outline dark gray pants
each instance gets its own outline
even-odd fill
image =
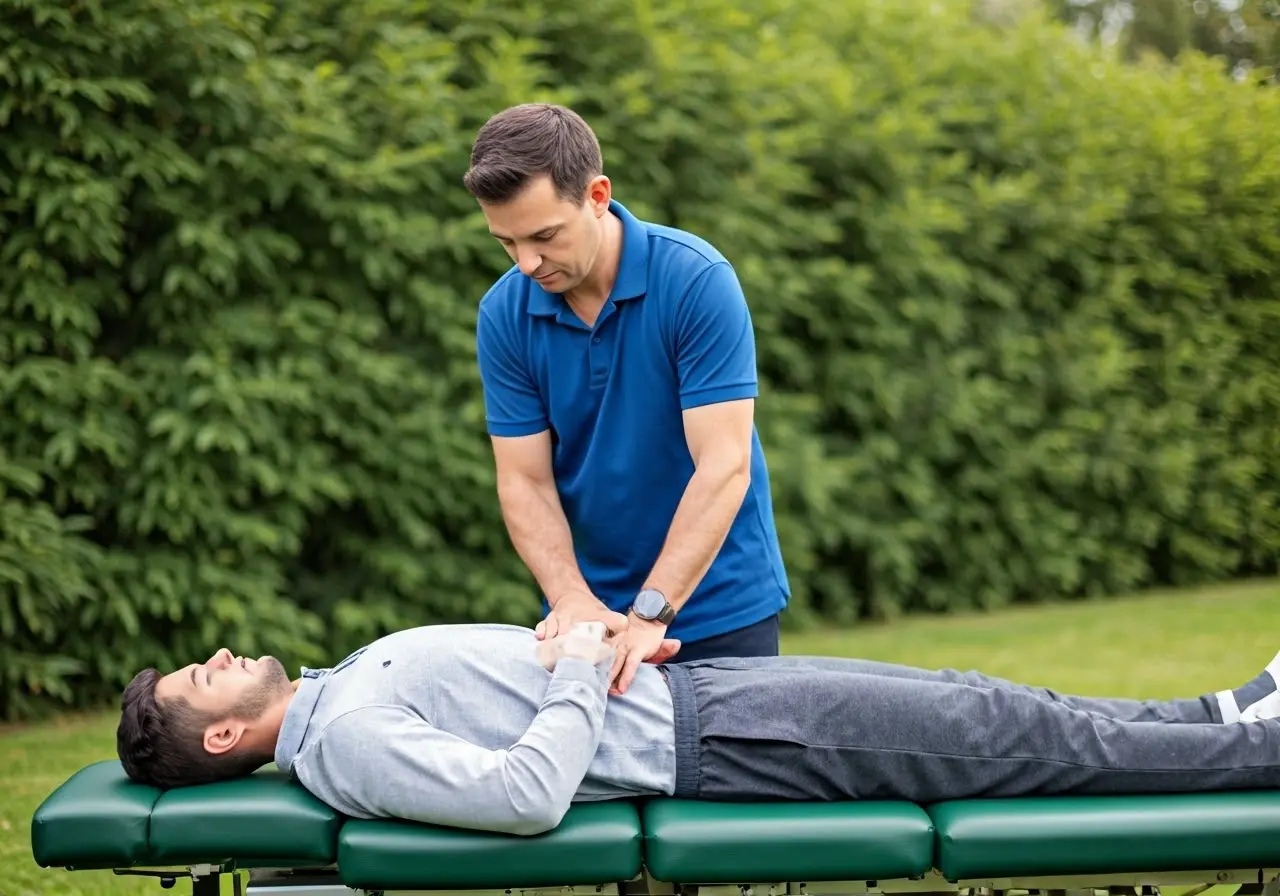
[[[1213,695],[1168,701],[1145,701],[1067,696],[970,672],[932,671],[853,659],[780,656],[716,659],[664,666],[676,706],[677,796],[723,801],[904,799],[924,803],[950,799],[1055,794],[1155,793],[1280,787],[1280,720],[1224,724]]]

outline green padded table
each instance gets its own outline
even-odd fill
[[[247,872],[249,896],[361,896],[413,892],[530,896],[531,891],[626,896],[693,896],[775,896],[957,893],[980,885],[996,896],[1019,890],[1071,893],[1099,889],[1133,896],[1135,887],[1198,884],[1246,885],[1236,896],[1280,896],[1280,793],[1247,792],[1203,795],[960,801],[929,806],[901,802],[736,804],[657,799],[576,804],[555,830],[528,838],[402,822],[353,820],[335,813],[279,773],[266,771],[236,781],[164,792],[132,783],[115,760],[82,768],[47,797],[30,820],[33,857],[42,868],[157,874],[167,887],[189,877],[194,896],[222,893],[222,876],[231,873],[238,888]]]
[[[934,847],[933,823],[925,811],[911,802],[828,803],[722,804],[667,799],[651,801],[643,810],[647,868],[659,880],[691,883],[798,881],[901,878],[923,875],[931,869]]]
[[[608,884],[635,877],[642,868],[642,836],[637,808],[627,801],[574,806],[554,832],[527,838],[398,822],[344,819],[277,772],[262,772],[241,780],[163,792],[129,781],[117,761],[103,761],[79,771],[47,797],[32,817],[31,834],[33,855],[38,865],[79,870],[174,867],[209,865],[243,869],[266,868],[309,869],[336,865],[340,882],[351,888],[465,889]]]
[[[333,862],[342,821],[337,814],[281,775],[265,772],[241,780],[164,792],[129,781],[118,761],[105,761],[83,768],[46,798],[33,816],[31,835],[34,858],[40,866],[90,869],[218,863],[234,860],[243,866],[259,864],[322,865]]]
[[[374,889],[494,889],[611,883],[634,878],[642,869],[642,833],[636,808],[628,802],[606,802],[574,806],[554,831],[531,838],[438,828],[395,821],[349,821],[339,834],[337,858],[343,883],[351,887]]]
[[[1198,871],[1280,866],[1280,793],[1247,792],[1214,794],[1045,798],[958,801],[928,807],[938,832],[937,867],[942,876],[952,880],[999,876],[1073,876],[1113,873]]]

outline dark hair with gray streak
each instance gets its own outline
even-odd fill
[[[502,204],[514,198],[533,180],[541,176],[549,177],[559,198],[571,202],[581,202],[589,181],[603,172],[602,154],[596,135],[580,115],[562,106],[544,103],[530,103],[511,107],[491,117],[479,131],[473,145],[469,169],[464,177],[464,185],[475,198],[488,204]]]

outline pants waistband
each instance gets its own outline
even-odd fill
[[[675,798],[693,799],[697,797],[700,789],[699,772],[699,728],[694,691],[690,670],[678,664],[662,664],[660,668],[668,684],[673,701],[676,761]]]

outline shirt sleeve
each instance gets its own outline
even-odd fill
[[[300,781],[320,799],[345,813],[528,836],[551,830],[561,822],[587,772],[602,735],[607,689],[607,666],[599,668],[582,659],[562,658],[557,664],[537,715],[518,741],[506,749],[486,749],[437,728],[404,707],[389,705],[368,706],[344,715],[326,729],[315,752],[299,770]]]
[[[758,392],[755,343],[752,322],[743,290],[732,266],[723,260],[712,265],[701,273],[677,308],[675,326],[675,344],[681,406],[683,410],[714,403],[756,397]]]
[[[487,430],[492,436],[509,437],[531,435],[547,429],[549,425],[544,405],[513,335],[481,306],[477,323],[477,356],[484,397]]]

